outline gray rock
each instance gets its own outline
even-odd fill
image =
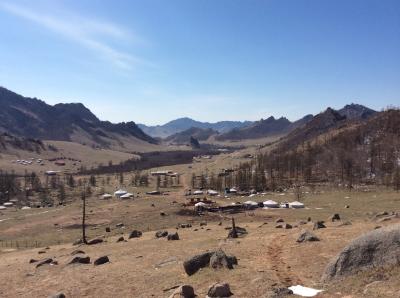
[[[324,225],[324,221],[318,221],[314,223],[313,230],[324,228],[326,228],[325,223]]]
[[[40,267],[46,264],[50,264],[54,263],[53,259],[49,258],[47,258],[45,259],[40,261],[36,264],[36,268]]]
[[[110,227],[106,227],[105,231],[107,232],[111,232],[111,228]]]
[[[329,217],[329,219],[331,222],[340,221],[341,219],[339,214],[337,213],[333,214],[333,215]]]
[[[95,266],[104,264],[109,262],[109,260],[108,256],[103,256],[101,257],[100,257],[94,261],[94,264]]]
[[[285,221],[281,218],[280,218],[276,220],[276,223],[282,223]]]
[[[189,285],[181,285],[183,286],[179,286],[172,294],[169,298],[192,298],[196,297],[193,287]]]
[[[104,241],[102,238],[95,238],[93,239],[92,239],[88,241],[87,242],[88,245],[93,245],[101,243]]]
[[[167,240],[171,241],[169,240],[178,240],[180,239],[178,233],[176,232],[177,233],[169,234],[168,233]]]
[[[90,257],[88,256],[76,256],[67,264],[90,264]]]
[[[166,231],[157,231],[155,235],[156,239],[157,238],[167,237],[168,236],[168,232]]]
[[[297,242],[301,243],[304,242],[320,241],[320,240],[317,236],[312,233],[308,231],[302,231],[297,240]]]
[[[133,230],[129,235],[128,239],[129,237],[129,239],[134,238],[138,238],[142,236],[142,232],[137,230]]]
[[[118,238],[117,241],[117,242],[121,242],[125,241],[124,237],[122,236]]]
[[[396,224],[385,228],[371,231],[357,238],[348,244],[330,263],[326,268],[322,278],[325,281],[329,281],[338,277],[349,275],[364,269],[381,267],[391,265],[400,265],[400,225]]]
[[[192,275],[202,268],[209,266],[210,260],[211,257],[214,252],[207,252],[202,254],[193,256],[193,257],[185,261],[183,264],[185,272],[190,276]]]
[[[210,259],[209,264],[210,267],[216,269],[222,268],[233,269],[233,265],[237,265],[237,258],[234,256],[227,256],[223,250],[219,249],[211,255]]]
[[[75,251],[71,252],[71,255],[81,254],[85,254],[85,252],[81,250],[74,250]]]
[[[207,295],[207,297],[214,298],[218,298],[229,297],[233,295],[233,293],[231,292],[229,284],[225,283],[215,283],[217,284],[213,284],[209,289]]]

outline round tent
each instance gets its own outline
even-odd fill
[[[0,206],[0,210],[4,210],[8,208],[4,206]]]
[[[296,209],[303,208],[305,207],[303,203],[296,201],[289,203],[289,207],[292,208]]]
[[[218,194],[218,192],[214,190],[211,190],[211,189],[207,191],[208,195],[213,196],[219,195]]]
[[[258,203],[254,201],[249,200],[249,201],[244,202],[243,204],[245,205],[254,206],[258,206]]]
[[[276,202],[272,200],[268,200],[263,202],[264,207],[273,208],[279,208],[279,204]]]
[[[102,195],[102,199],[108,199],[112,198],[112,195],[107,193],[106,193]]]
[[[203,194],[203,191],[199,190],[197,190],[192,193],[195,195],[199,195]]]
[[[5,207],[10,207],[14,205],[12,202],[7,202],[3,204]]]
[[[122,189],[118,190],[115,192],[114,193],[115,196],[117,197],[121,197],[123,195],[127,194],[127,191],[121,190]]]
[[[122,199],[129,199],[133,197],[133,194],[131,193],[127,193],[119,197]]]
[[[198,207],[202,207],[208,205],[203,202],[199,202],[197,203],[193,206]]]

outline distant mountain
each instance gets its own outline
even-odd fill
[[[227,132],[235,128],[239,128],[248,126],[253,123],[250,121],[222,121],[214,123],[204,122],[197,121],[187,117],[176,119],[163,125],[149,126],[142,124],[137,125],[147,134],[153,137],[165,138],[174,134],[184,131],[193,127],[197,128],[208,129],[212,129],[221,133]]]
[[[217,131],[210,128],[206,129],[199,128],[195,127],[193,127],[186,130],[172,135],[164,139],[164,141],[175,144],[189,144],[191,139],[192,138],[193,138],[199,141],[203,141],[207,140],[210,136],[218,134],[218,132]]]
[[[342,109],[338,110],[338,113],[343,116],[346,116],[346,118],[351,120],[356,119],[366,119],[372,116],[377,113],[377,112],[369,108],[362,105],[352,103],[352,104],[344,106]]]
[[[96,146],[107,147],[112,144],[119,144],[123,146],[125,142],[133,142],[142,141],[155,144],[156,140],[146,134],[133,122],[122,123],[114,124],[107,121],[101,121],[88,109],[82,103],[57,104],[53,106],[47,104],[43,101],[33,98],[24,97],[4,88],[0,87],[0,132],[6,132],[16,136],[39,139],[50,140],[73,141],[89,144]]]
[[[264,120],[262,119],[247,127],[234,129],[226,133],[220,135],[215,138],[220,141],[229,140],[233,140],[254,139],[273,136],[282,135],[287,133],[304,124],[312,118],[312,115],[307,115],[301,119],[294,122],[289,121],[287,118],[282,117],[277,119],[272,116]]]

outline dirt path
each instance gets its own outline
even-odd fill
[[[285,286],[290,286],[300,284],[302,284],[302,280],[292,271],[290,266],[285,262],[283,255],[283,246],[286,241],[286,235],[278,235],[271,239],[268,245],[267,250],[267,257],[272,270],[275,272],[279,282],[280,283]]]

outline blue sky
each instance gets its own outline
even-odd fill
[[[63,0],[7,1],[0,0],[0,85],[26,96],[37,97],[51,104],[62,102],[82,102],[102,119],[115,122],[128,121],[149,124],[160,124],[179,117],[187,116],[204,121],[233,120],[255,120],[271,116],[286,116],[293,121],[308,113],[317,113],[329,106],[337,108],[351,102],[361,103],[379,110],[390,105],[400,106],[400,1],[394,0],[289,0],[262,1],[248,0],[190,0],[102,1],[98,0],[70,1]]]

